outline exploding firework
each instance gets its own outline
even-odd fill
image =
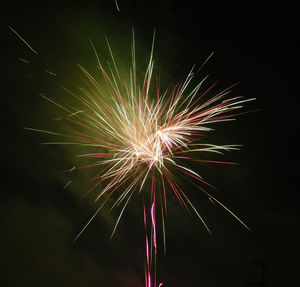
[[[106,203],[114,198],[112,208],[120,207],[120,212],[112,232],[112,237],[124,212],[134,193],[139,193],[144,199],[144,218],[146,238],[145,282],[147,287],[157,286],[156,273],[157,235],[156,215],[160,217],[165,247],[165,217],[167,213],[167,204],[169,193],[173,193],[183,207],[189,211],[193,211],[210,233],[209,227],[176,179],[175,175],[176,171],[190,178],[196,188],[202,192],[211,200],[220,205],[247,228],[239,218],[208,191],[212,186],[204,180],[198,172],[190,167],[189,162],[194,161],[221,163],[198,158],[200,154],[205,152],[216,153],[237,149],[236,145],[217,145],[201,141],[203,135],[211,130],[211,124],[231,120],[238,114],[237,110],[242,108],[242,104],[253,99],[243,99],[239,97],[227,97],[233,85],[209,97],[217,83],[203,89],[205,78],[192,88],[190,86],[195,74],[194,69],[190,71],[184,80],[176,85],[171,91],[160,92],[159,80],[154,85],[153,74],[154,64],[153,55],[154,39],[147,67],[142,78],[138,79],[134,38],[131,47],[132,64],[125,76],[121,73],[108,41],[107,45],[110,56],[110,62],[104,65],[98,56],[96,48],[91,44],[97,60],[98,75],[94,75],[82,66],[78,65],[84,79],[84,86],[75,91],[63,88],[72,100],[72,105],[66,105],[47,96],[42,96],[60,109],[60,124],[63,120],[69,128],[60,132],[33,128],[27,129],[50,134],[58,139],[47,144],[72,145],[79,145],[91,151],[79,155],[92,161],[89,165],[71,168],[68,172],[81,168],[97,168],[97,173],[90,179],[95,183],[85,194],[96,193],[95,201],[100,203],[96,212],[83,228],[76,238],[76,240]]]

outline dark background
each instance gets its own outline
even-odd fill
[[[202,194],[192,198],[212,229],[213,237],[208,234],[194,216],[188,215],[175,200],[170,200],[170,210],[167,220],[167,255],[160,250],[157,270],[159,279],[167,286],[253,286],[262,280],[262,262],[265,266],[265,286],[300,286],[299,271],[299,188],[296,182],[298,159],[298,125],[298,94],[297,87],[299,60],[298,29],[293,7],[287,3],[262,3],[252,1],[233,4],[223,1],[119,1],[120,12],[116,10],[115,2],[109,0],[37,4],[29,1],[2,4],[2,48],[1,135],[2,140],[1,171],[1,226],[0,249],[1,267],[0,286],[143,286],[144,246],[143,226],[138,196],[121,221],[117,233],[110,243],[109,239],[116,214],[109,215],[105,212],[98,216],[74,245],[72,241],[95,210],[96,205],[76,195],[84,190],[81,185],[72,184],[64,191],[63,186],[68,180],[59,172],[66,167],[72,154],[62,148],[41,146],[41,136],[22,130],[23,126],[42,126],[47,120],[47,104],[36,94],[52,84],[56,85],[61,79],[46,80],[37,72],[45,66],[66,76],[75,67],[75,63],[94,61],[89,42],[90,38],[100,45],[105,33],[120,52],[129,51],[132,26],[135,30],[137,48],[149,52],[154,26],[156,30],[155,60],[163,85],[171,86],[184,77],[195,62],[199,67],[211,52],[216,53],[199,74],[199,79],[209,73],[212,81],[221,79],[220,88],[240,81],[231,93],[247,98],[256,97],[256,101],[246,105],[246,110],[261,110],[241,117],[233,123],[215,125],[216,130],[212,138],[224,143],[243,144],[242,149],[225,155],[225,159],[238,162],[240,166],[201,166],[201,172],[207,180],[218,188],[217,197],[241,217],[253,231],[247,231],[223,209],[211,204]],[[12,27],[40,53],[36,57],[7,27]],[[33,61],[31,66],[18,61],[19,57]]]

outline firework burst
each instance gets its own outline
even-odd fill
[[[85,85],[76,92],[63,88],[72,98],[72,105],[67,106],[44,95],[43,97],[58,107],[61,113],[61,120],[67,122],[70,128],[66,131],[60,132],[31,128],[27,129],[50,134],[59,139],[47,144],[79,145],[90,148],[90,152],[79,155],[93,161],[90,165],[74,167],[68,171],[81,168],[98,167],[97,173],[93,177],[94,184],[85,194],[97,191],[95,201],[100,202],[98,210],[79,233],[76,240],[114,193],[118,194],[111,208],[120,207],[120,212],[112,232],[112,237],[115,232],[122,215],[134,193],[138,193],[145,198],[144,211],[144,219],[146,235],[146,250],[145,275],[146,287],[157,286],[156,277],[157,231],[156,217],[158,213],[161,220],[165,247],[165,226],[164,219],[167,213],[167,203],[168,193],[172,192],[184,208],[195,213],[209,232],[209,228],[185,192],[179,185],[174,175],[174,169],[194,180],[193,184],[211,200],[220,205],[245,226],[247,227],[238,217],[204,188],[212,186],[204,180],[198,172],[189,167],[189,161],[215,162],[197,158],[196,153],[210,152],[215,154],[239,148],[234,145],[218,145],[200,142],[202,135],[211,130],[210,125],[218,122],[231,120],[238,114],[237,110],[242,108],[242,104],[253,99],[243,99],[239,97],[227,97],[233,85],[208,98],[217,82],[204,90],[203,85],[207,77],[191,89],[190,86],[195,74],[193,69],[188,73],[187,77],[170,91],[160,92],[159,80],[153,85],[153,70],[154,66],[153,53],[154,39],[148,64],[142,79],[138,79],[137,75],[134,36],[131,48],[132,64],[126,76],[122,77],[108,40],[107,44],[111,62],[105,65],[101,62],[92,42],[92,46],[97,60],[97,67],[101,76],[101,81],[82,66],[77,65],[83,74]]]

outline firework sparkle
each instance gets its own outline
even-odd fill
[[[215,188],[205,181],[197,171],[188,167],[191,161],[199,162],[233,164],[235,163],[201,159],[195,155],[205,152],[221,154],[225,151],[239,149],[238,145],[217,145],[201,141],[202,136],[213,129],[209,126],[218,122],[229,121],[243,112],[237,112],[245,102],[255,100],[238,97],[227,97],[235,83],[213,96],[208,96],[216,86],[217,82],[204,89],[205,78],[194,87],[190,88],[195,73],[193,67],[184,80],[176,85],[171,92],[160,92],[159,78],[155,86],[153,78],[154,61],[153,57],[154,37],[147,68],[141,81],[137,76],[134,35],[131,48],[132,64],[126,77],[122,76],[108,40],[107,45],[111,60],[106,66],[101,62],[94,44],[91,43],[97,62],[97,67],[102,77],[102,82],[81,65],[77,65],[84,78],[85,85],[76,92],[63,87],[64,91],[72,98],[72,105],[65,105],[43,94],[42,97],[56,106],[60,111],[60,120],[68,123],[69,130],[60,132],[33,128],[25,128],[57,137],[57,140],[45,143],[53,145],[76,145],[92,151],[77,156],[93,161],[88,165],[73,167],[65,172],[86,168],[97,168],[97,172],[91,179],[94,183],[85,195],[96,192],[95,202],[101,202],[98,209],[79,233],[75,239],[79,237],[107,202],[117,193],[111,209],[119,207],[120,211],[111,235],[113,236],[122,216],[135,192],[148,200],[144,201],[144,219],[146,238],[145,281],[146,287],[157,287],[156,268],[157,249],[158,247],[156,214],[159,207],[164,246],[166,248],[165,224],[164,220],[167,213],[168,192],[172,192],[183,207],[190,212],[194,212],[207,230],[211,232],[208,226],[186,193],[178,184],[173,171],[177,170],[183,175],[193,179],[193,185],[215,203],[220,205],[248,229],[245,223],[228,208],[214,197],[205,187],[210,190]],[[36,52],[16,31],[10,28],[35,54]],[[147,225],[147,216],[150,220],[150,234]],[[46,71],[52,75],[56,73]],[[69,186],[70,180],[65,187]]]

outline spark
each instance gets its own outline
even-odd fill
[[[31,51],[37,55],[38,54],[29,44],[29,43],[22,38],[19,33],[16,32],[12,27],[8,26],[11,31],[27,46]]]
[[[22,58],[17,58],[24,63],[29,64],[30,64],[30,61],[26,60]]]
[[[45,72],[53,76],[55,76],[57,75],[53,72],[49,70],[45,70]]]
[[[120,11],[120,10],[117,0],[115,0],[115,5],[118,11],[119,13]]]
[[[68,181],[65,185],[63,189],[64,190],[68,189],[67,188],[71,183],[71,181]]]

